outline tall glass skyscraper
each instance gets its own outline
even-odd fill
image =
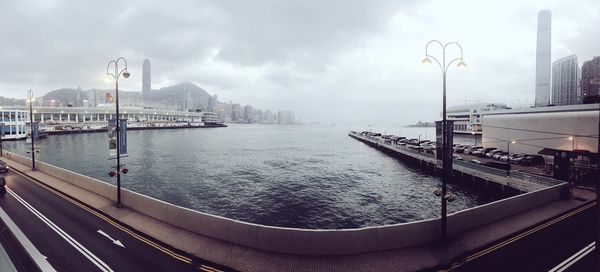
[[[151,90],[151,68],[149,59],[145,59],[143,62],[142,81],[142,96],[143,98],[147,98]]]
[[[548,10],[543,10],[538,13],[537,37],[536,60],[536,74],[535,97],[535,106],[540,107],[547,106],[550,102],[550,89],[551,67],[551,12]]]

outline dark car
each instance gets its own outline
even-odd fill
[[[0,196],[2,196],[6,194],[6,189],[5,185],[6,185],[5,179],[4,177],[0,177]]]
[[[542,164],[544,164],[544,158],[540,155],[526,155],[522,157],[522,159],[518,162],[522,165],[527,166],[534,166]]]
[[[510,163],[499,162],[495,161],[489,161],[484,164],[486,166],[495,168],[505,170],[510,170],[511,168],[511,167]]]
[[[0,160],[0,173],[4,173],[8,171],[9,169],[8,164],[7,166],[6,162]]]

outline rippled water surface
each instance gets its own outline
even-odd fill
[[[277,226],[311,228],[352,228],[404,222],[439,216],[440,202],[431,192],[440,182],[438,178],[406,166],[401,162],[347,136],[349,128],[321,126],[232,125],[228,128],[128,131],[129,157],[123,160],[130,172],[122,178],[123,187],[185,207],[244,221]],[[107,160],[107,137],[105,133],[56,135],[40,141],[40,160],[112,183],[117,182],[107,175],[113,162]],[[488,202],[494,199],[479,192],[463,190],[450,184],[450,189],[457,194],[458,200],[449,204],[449,213]],[[27,146],[24,141],[4,143],[5,148],[25,155]],[[417,130],[403,129],[404,134],[420,134]]]

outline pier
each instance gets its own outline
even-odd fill
[[[467,184],[500,192],[505,195],[513,195],[536,191],[563,183],[563,181],[551,178],[518,171],[511,171],[509,176],[505,170],[485,166],[458,160],[453,160],[452,174],[451,177],[454,182]],[[374,137],[364,136],[351,131],[348,135],[353,138],[402,161],[433,173],[434,174],[441,173],[441,167],[434,155],[409,149],[404,146],[386,143],[380,137]]]

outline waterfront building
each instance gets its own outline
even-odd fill
[[[104,104],[103,107],[90,108],[78,107],[33,107],[33,120],[41,123],[41,129],[47,130],[90,129],[94,129],[106,127],[108,120],[115,118],[114,104]],[[202,122],[202,118],[205,113],[199,112],[164,110],[127,106],[120,106],[120,118],[128,119],[128,126],[162,126],[192,123],[198,124]],[[3,114],[3,120],[8,120],[10,125],[17,125],[16,131],[20,131],[20,125],[24,125],[28,118],[28,107],[24,106],[13,106],[2,110],[8,114]],[[21,120],[23,118],[23,123],[12,123],[12,120]],[[13,117],[18,116],[18,112],[22,113],[22,117]]]
[[[142,97],[147,100],[151,91],[151,65],[149,59],[145,59],[143,62],[142,79]]]
[[[483,130],[482,143],[484,147],[495,147],[506,151],[507,143],[511,141],[516,141],[510,145],[510,152],[536,154],[543,149],[568,150],[584,150],[597,154],[598,136],[598,104],[580,104],[576,105],[557,106],[538,108],[512,109],[491,112],[483,116],[482,125]]]
[[[580,70],[578,64],[577,55],[571,55],[557,60],[552,65],[552,105],[571,105],[580,103],[579,84]]]
[[[550,102],[550,97],[551,57],[551,12],[548,10],[543,10],[538,13],[536,59],[536,74],[535,97],[535,107],[542,107],[547,106]]]
[[[3,123],[5,127],[5,136],[1,138],[5,140],[20,139],[25,139],[27,132],[27,124],[29,121],[29,112],[25,110],[7,109],[3,108],[0,112],[0,123]]]
[[[454,133],[463,134],[482,134],[482,116],[493,111],[511,109],[504,104],[498,103],[475,103],[473,104],[469,104],[447,107],[447,120],[451,120],[454,121]]]
[[[600,93],[600,56],[596,56],[591,60],[584,62],[581,69],[581,83],[580,81],[582,98],[583,103],[599,103],[598,96]]]

